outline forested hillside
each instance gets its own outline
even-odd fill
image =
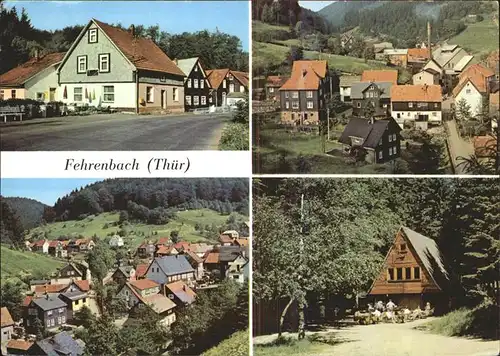
[[[319,11],[318,10],[318,15],[324,18],[327,22],[336,27],[340,27],[344,25],[344,18],[346,13],[358,11],[365,8],[372,8],[377,7],[383,5],[384,2],[380,1],[337,1],[328,5]]]
[[[64,52],[68,50],[83,28],[88,23],[83,23],[53,31],[47,31],[34,28],[30,20],[30,15],[24,9],[20,10],[15,6],[8,9],[4,6],[4,0],[0,0],[0,45],[2,52],[2,61],[0,61],[0,73],[3,73],[27,61],[38,49],[41,53]],[[207,68],[230,68],[234,70],[248,71],[248,53],[242,50],[240,38],[218,31],[212,32],[204,30],[192,33],[186,32],[178,34],[171,34],[164,31],[158,25],[146,27],[140,24],[135,24],[135,32],[140,36],[149,38],[156,42],[161,49],[171,58],[185,58],[199,56]],[[123,27],[118,23],[114,25]],[[106,22],[104,18],[99,19]]]
[[[234,211],[248,216],[248,181],[244,179],[212,179],[114,179],[92,184],[59,199],[53,207],[45,209],[44,218],[45,222],[62,221],[80,219],[103,212],[120,211],[127,211],[131,221],[146,222],[152,224],[164,224],[171,219],[176,209],[196,209],[207,208],[219,212],[228,214]]]
[[[18,197],[4,197],[3,200],[16,212],[20,219],[21,224],[24,229],[30,229],[39,225],[42,221],[43,213],[47,205],[33,199]]]
[[[435,42],[447,39],[463,31],[467,27],[466,15],[480,15],[477,20],[481,21],[484,14],[491,14],[495,9],[493,3],[481,1],[449,1],[443,2],[383,2],[381,6],[373,7],[352,8],[345,13],[343,27],[348,29],[359,26],[359,30],[365,35],[383,38],[400,47],[413,47],[418,42],[427,40],[427,21],[432,22],[432,38]]]

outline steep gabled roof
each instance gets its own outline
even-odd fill
[[[6,307],[2,307],[0,310],[0,326],[3,328],[14,324],[14,322],[11,315],[9,311]]]
[[[391,87],[394,84],[390,82],[359,82],[357,83],[353,83],[351,89],[351,99],[363,99],[363,93],[373,84],[379,89],[380,93],[380,98],[390,99]]]
[[[401,229],[404,234],[410,242],[416,253],[427,271],[438,287],[443,291],[442,279],[450,280],[450,277],[444,265],[443,258],[435,241],[425,236],[406,227],[402,226]]]
[[[391,102],[442,102],[442,98],[441,87],[438,85],[393,85],[391,88]]]
[[[166,283],[166,288],[168,288],[176,297],[180,299],[183,303],[190,304],[194,301],[196,297],[196,293],[188,286],[182,281],[177,281],[167,284]]]
[[[199,59],[199,57],[192,57],[194,58],[179,59],[175,59],[174,62],[176,62],[177,66],[181,69],[186,76],[187,76],[191,73]]]
[[[12,349],[10,350],[15,350],[20,351],[18,350],[27,351],[33,344],[33,342],[29,342],[21,339],[10,339],[6,346],[7,350]],[[18,354],[20,353],[15,353]]]
[[[294,61],[293,64],[291,76],[279,90],[317,90],[322,79],[326,77],[327,73],[327,60],[302,60],[300,61]]]
[[[373,124],[368,119],[358,118],[352,118],[346,126],[338,142],[348,145],[351,145],[351,137],[363,138],[362,147],[374,149],[378,144],[382,138],[384,133],[387,129],[391,121],[393,121],[394,127],[398,132],[402,130],[397,123],[391,118],[380,120],[375,120]]]
[[[245,87],[248,88],[249,80],[249,78],[248,73],[239,71],[233,71],[231,69],[230,73]]]
[[[139,278],[145,276],[147,272],[149,265],[150,264],[138,264],[136,268],[136,275],[135,273],[136,278]]]
[[[396,70],[366,70],[362,72],[361,81],[364,82],[390,82],[395,85],[397,84],[398,76],[398,71]]]
[[[156,257],[154,261],[155,261],[163,272],[168,276],[180,274],[185,273],[194,272],[194,270],[190,264],[185,256],[181,255],[177,255],[173,256]]]
[[[159,284],[152,280],[148,279],[142,279],[138,280],[130,281],[129,284],[138,290],[142,290],[149,289],[157,287],[159,287]]]
[[[428,48],[409,48],[408,51],[408,62],[419,62],[424,61],[430,58],[430,52]]]
[[[212,88],[217,89],[219,88],[223,81],[229,71],[228,67],[227,69],[219,69],[207,70],[206,72],[210,83]]]
[[[33,58],[26,62],[20,65],[1,75],[0,76],[0,85],[5,86],[20,86],[24,84],[28,80],[42,71],[61,62],[65,54],[66,53],[51,53],[43,56],[39,57],[39,59]]]
[[[288,79],[288,77],[272,75],[266,78],[266,85],[276,87],[281,87]]]
[[[33,299],[32,302],[45,311],[52,310],[58,308],[66,308],[66,303],[64,302],[56,296],[52,295],[47,295],[46,297],[42,297],[37,299]]]
[[[46,353],[44,354],[52,356],[59,355],[63,355],[78,356],[84,354],[84,348],[85,344],[83,341],[75,339],[69,334],[66,332],[62,332],[49,338],[38,341],[35,343]]]

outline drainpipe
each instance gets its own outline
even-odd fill
[[[139,72],[137,69],[135,72],[136,90],[136,114],[139,114]]]

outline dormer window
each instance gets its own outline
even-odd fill
[[[97,43],[98,41],[98,32],[97,28],[91,28],[93,29],[89,29],[88,36],[88,43]]]

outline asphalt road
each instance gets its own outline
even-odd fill
[[[216,150],[223,126],[230,118],[232,114],[209,114],[205,115],[183,114],[171,116],[161,116],[122,114],[105,114],[107,115],[74,116],[58,118],[38,119],[21,122],[0,123],[0,142],[2,151],[80,151],[179,150]]]

